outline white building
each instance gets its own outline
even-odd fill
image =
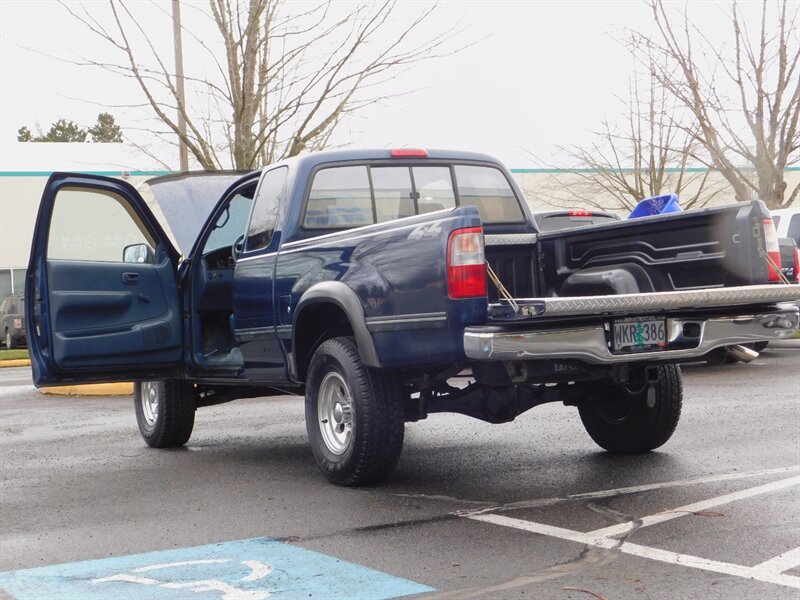
[[[0,300],[13,292],[22,293],[39,202],[47,180],[53,171],[73,171],[124,178],[135,184],[152,176],[168,174],[154,160],[138,149],[126,144],[60,143],[28,143],[12,144],[13,149],[0,157]]]
[[[24,287],[24,280],[40,197],[50,174],[56,171],[72,171],[124,178],[135,185],[151,177],[169,173],[154,159],[135,147],[125,144],[61,143],[19,143],[12,145],[13,150],[0,158],[0,300],[12,292],[21,292]],[[512,172],[527,196],[534,211],[550,210],[558,208],[587,208],[564,191],[571,187],[587,185],[581,175],[556,169],[539,169],[511,168]],[[717,176],[716,185],[723,189],[714,200],[714,204],[731,202],[733,198],[724,181]],[[800,168],[792,167],[787,174],[790,191],[800,180]],[[595,204],[601,206],[615,206],[614,202],[598,190]]]

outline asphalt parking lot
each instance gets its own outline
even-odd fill
[[[289,397],[246,400],[200,410],[189,446],[168,452],[146,448],[136,429],[131,398],[45,396],[32,389],[28,368],[0,369],[0,586],[13,598],[185,598],[239,600],[268,598],[383,598],[402,595],[425,598],[753,598],[798,599],[800,582],[800,340],[777,343],[750,365],[684,366],[684,412],[677,433],[660,451],[626,458],[605,454],[589,440],[574,409],[550,404],[530,411],[511,424],[493,426],[456,415],[437,415],[407,426],[405,450],[395,476],[377,487],[344,490],[326,483],[317,472],[306,439],[301,399]]]

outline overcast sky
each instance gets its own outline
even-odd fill
[[[441,2],[427,31],[444,30],[457,22],[463,42],[474,44],[455,55],[422,64],[390,83],[389,93],[417,90],[412,94],[367,108],[344,124],[334,141],[356,147],[414,146],[484,151],[498,157],[511,167],[535,167],[533,154],[547,163],[568,166],[557,145],[587,143],[603,117],[616,118],[623,109],[616,96],[624,96],[635,63],[622,42],[626,30],[648,30],[651,25],[648,9],[640,2],[475,2]],[[142,137],[135,129],[143,125],[141,113],[112,106],[142,101],[136,86],[95,69],[72,66],[56,58],[102,57],[108,50],[73,21],[57,3],[41,0],[0,0],[0,163],[8,170],[18,127],[25,124],[34,131],[37,121],[45,131],[60,116],[91,126],[99,111],[110,110],[128,135]],[[712,37],[726,28],[727,3],[708,3],[693,6],[695,23]],[[146,22],[155,36],[171,44],[171,26],[164,13],[170,10],[168,1],[155,4],[142,0],[130,3],[148,15]],[[400,16],[423,9],[424,3],[404,2]],[[191,69],[193,56],[185,56],[187,71]],[[177,157],[167,157],[167,163],[176,164]],[[108,11],[101,2],[95,10]],[[191,15],[191,5],[184,12]]]

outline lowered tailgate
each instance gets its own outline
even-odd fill
[[[597,364],[634,361],[679,360],[701,356],[716,348],[729,345],[788,338],[798,330],[798,305],[789,303],[800,299],[800,284],[744,286],[698,290],[576,297],[513,299],[489,305],[488,325],[466,328],[464,335],[464,350],[468,358],[478,360],[576,359]]]

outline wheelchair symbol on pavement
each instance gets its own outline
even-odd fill
[[[263,590],[243,589],[227,582],[216,579],[202,579],[178,582],[172,581],[163,581],[148,575],[154,572],[193,566],[231,563],[232,558],[193,560],[156,564],[140,567],[105,577],[91,580],[91,584],[100,584],[114,582],[124,582],[149,586],[156,586],[167,589],[187,589],[195,593],[211,592],[216,591],[221,593],[220,600],[263,600],[271,596],[270,592]],[[241,582],[250,584],[266,577],[273,571],[272,566],[264,562],[253,560],[245,560],[240,563],[250,569],[250,573],[242,578]]]

